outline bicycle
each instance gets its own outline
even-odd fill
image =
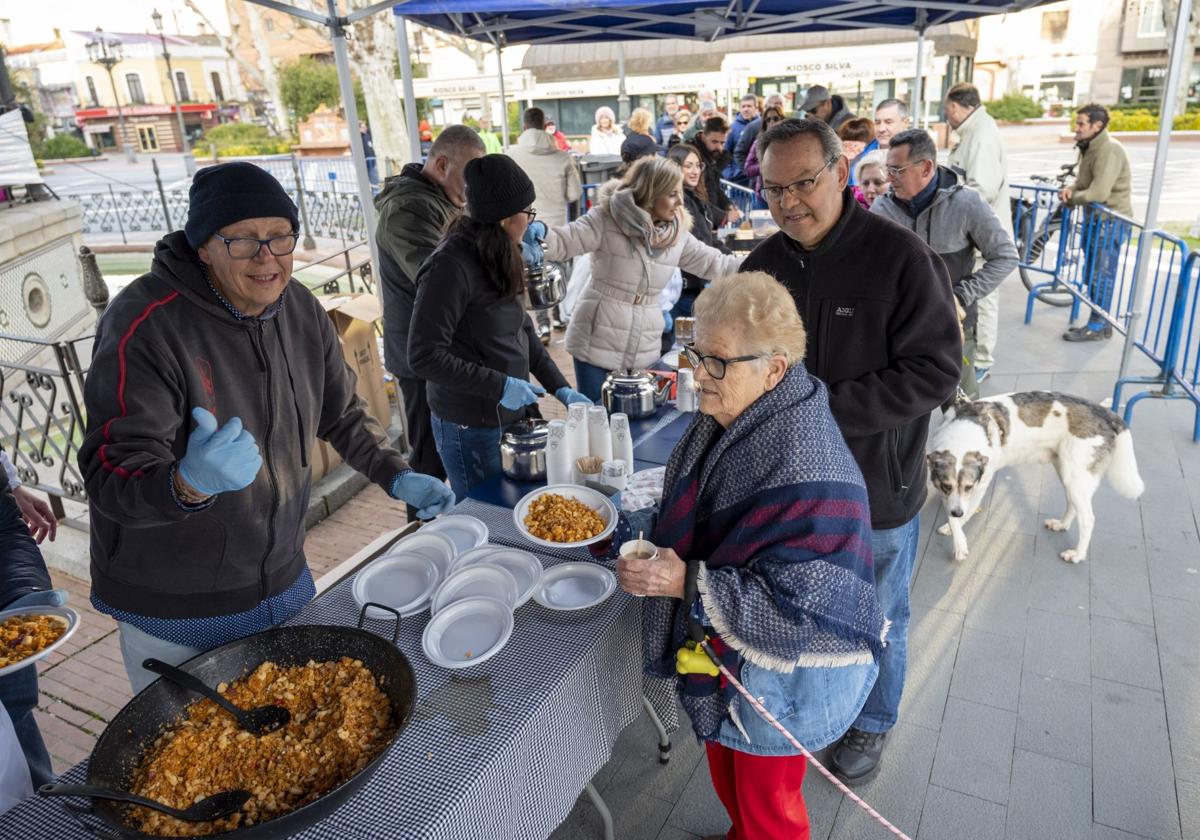
[[[1062,204],[1057,197],[1057,192],[1065,188],[1073,180],[1077,163],[1061,165],[1059,173],[1052,176],[1034,175],[1029,179],[1040,185],[1056,187],[1056,194],[1039,225],[1036,221],[1039,209],[1027,198],[1011,197],[1010,202],[1014,220],[1014,238],[1020,257],[1019,273],[1026,288],[1032,292],[1034,287],[1045,283],[1044,273],[1025,267],[1038,262],[1043,253],[1058,254],[1067,205]],[[1037,292],[1036,299],[1053,306],[1069,306],[1075,298],[1067,291],[1057,291],[1052,287]],[[1062,263],[1059,267],[1059,276],[1069,266],[1082,259],[1082,249],[1072,240],[1062,255]],[[1054,284],[1061,285],[1061,279]]]

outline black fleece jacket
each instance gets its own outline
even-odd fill
[[[526,380],[531,372],[551,394],[568,383],[539,339],[520,297],[505,296],[493,285],[476,254],[474,243],[462,233],[451,233],[424,263],[416,277],[417,293],[409,332],[408,363],[417,377],[426,381],[426,390],[432,412],[448,422],[475,427],[495,427],[532,414],[537,406],[511,411],[498,406],[508,376]]]
[[[831,410],[867,482],[873,529],[901,527],[919,511],[926,497],[925,445],[931,411],[953,394],[961,373],[961,342],[950,280],[942,260],[914,234],[862,208],[847,188],[840,219],[815,250],[806,250],[781,231],[760,244],[743,263],[742,271],[765,270],[787,286],[795,300],[807,332],[806,367],[828,385]]]
[[[151,269],[115,297],[97,327],[91,368],[85,383],[87,426],[78,459],[89,501],[91,527],[91,575],[93,590],[107,605],[141,615],[164,618],[198,618],[242,612],[287,589],[304,566],[304,522],[312,479],[307,458],[316,437],[328,441],[349,464],[386,489],[407,465],[355,391],[356,379],[344,360],[335,328],[318,300],[304,285],[292,280],[274,317],[237,319],[216,299],[182,230],[158,241]],[[200,509],[184,507],[175,498],[170,479],[195,425],[190,414],[197,405],[212,412],[220,425],[238,416],[259,447],[264,462],[253,482],[243,490],[218,494],[211,504]]]

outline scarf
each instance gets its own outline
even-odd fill
[[[609,211],[623,233],[630,238],[641,241],[652,258],[673,245],[679,233],[680,227],[679,213],[669,222],[655,222],[648,212],[636,204],[631,189],[621,188],[614,192],[608,203]]]
[[[888,626],[877,601],[870,550],[870,517],[864,482],[830,412],[826,387],[796,363],[776,388],[759,398],[724,431],[713,418],[699,414],[669,458],[655,544],[672,548],[684,559],[701,561],[698,578],[703,619],[727,646],[721,657],[736,677],[742,660],[786,674],[797,667],[836,667],[873,662],[881,653]],[[643,613],[645,668],[650,677],[674,677],[675,653],[687,638],[688,605],[671,598],[648,598]],[[713,736],[727,713],[734,691],[716,678],[690,674],[676,680],[681,699],[701,740]]]

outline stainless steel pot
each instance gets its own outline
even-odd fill
[[[525,267],[525,285],[524,296],[526,309],[542,310],[551,308],[559,304],[566,296],[566,278],[561,268],[556,263],[544,262],[540,267]]]
[[[533,419],[519,421],[511,425],[502,437],[500,446],[503,475],[511,479],[521,481],[538,481],[546,479],[546,448],[548,436],[548,424],[546,420]]]
[[[626,370],[609,372],[601,388],[601,401],[610,414],[623,413],[632,419],[647,417],[666,402],[672,382],[669,378],[660,378],[645,370]]]

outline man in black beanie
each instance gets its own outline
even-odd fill
[[[312,598],[316,590],[304,556],[304,526],[311,481],[308,457],[317,438],[328,441],[350,465],[428,519],[452,507],[455,498],[443,482],[411,470],[357,394],[355,376],[344,361],[335,329],[315,296],[291,275],[297,236],[296,206],[273,176],[250,163],[228,163],[201,170],[193,181],[186,229],[165,235],[156,245],[152,268],[114,298],[97,328],[92,366],[84,388],[88,423],[78,459],[88,495],[91,520],[91,603],[118,620],[123,657],[135,694],[156,677],[140,665],[149,656],[172,664],[287,620]]]

